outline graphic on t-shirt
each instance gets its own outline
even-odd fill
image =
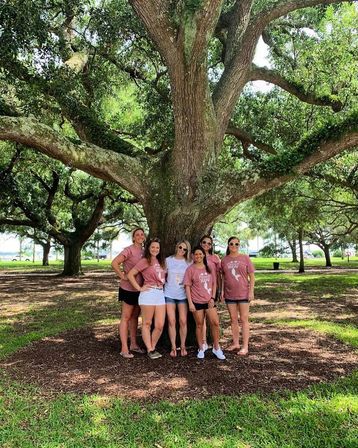
[[[163,270],[160,265],[156,265],[155,268],[156,273],[158,278],[160,282],[164,284],[165,282],[165,278]]]
[[[175,282],[177,285],[181,285],[183,284],[182,281],[182,277],[180,273],[176,273],[175,276]]]
[[[239,263],[238,261],[233,261],[229,262],[227,266],[228,266],[233,277],[234,277],[238,282],[240,278],[240,274],[236,271],[237,267],[238,269]]]
[[[208,293],[210,296],[211,294],[211,288],[209,288],[210,276],[209,274],[205,273],[201,273],[199,277],[200,281],[203,285],[203,286]]]

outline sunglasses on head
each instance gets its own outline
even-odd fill
[[[234,243],[230,242],[229,245],[232,246],[239,246],[239,243]]]
[[[183,247],[184,246],[179,245],[178,248],[179,249],[180,249],[186,252],[188,251],[188,249]]]
[[[210,245],[211,247],[212,243],[209,241],[203,241],[202,244]]]

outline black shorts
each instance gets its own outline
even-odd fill
[[[129,305],[135,306],[138,305],[138,299],[140,292],[138,291],[128,291],[121,288],[119,288],[118,297],[118,301],[123,301]]]
[[[194,307],[195,305],[196,310],[207,310],[209,308],[208,303],[194,303],[193,301]],[[215,304],[213,308],[216,308],[216,304]]]
[[[232,299],[225,299],[225,303],[228,304],[240,304],[247,303],[248,305],[249,301],[248,299],[236,299],[238,300]]]

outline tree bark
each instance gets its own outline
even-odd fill
[[[43,266],[49,266],[49,254],[51,246],[51,239],[49,238],[46,243],[45,242],[42,246],[43,248],[42,265]]]
[[[304,273],[305,271],[304,259],[303,240],[303,230],[304,229],[300,228],[298,234],[299,248],[300,256],[299,269],[299,273]]]
[[[326,265],[326,267],[332,267],[332,265],[330,253],[330,246],[326,244],[321,246],[323,247],[322,248],[324,253]]]
[[[175,207],[171,204],[162,199],[162,201],[158,200],[155,204],[151,203],[148,207],[145,208],[145,213],[150,231],[150,237],[159,237],[161,241],[161,248],[166,256],[173,254],[177,242],[182,239],[186,239],[194,246],[198,244],[201,237],[209,231],[209,226],[202,222],[199,210],[195,206],[182,208],[177,205]]]
[[[294,238],[291,242],[291,240],[287,240],[291,250],[292,254],[292,261],[293,263],[297,263],[299,261],[297,255],[297,250],[296,241]]]
[[[77,276],[82,274],[81,267],[81,250],[84,245],[77,242],[70,242],[69,244],[64,246],[64,265],[63,272],[60,274],[63,276]]]

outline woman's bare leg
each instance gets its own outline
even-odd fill
[[[122,309],[121,318],[119,326],[119,332],[121,343],[121,353],[125,353],[125,354],[129,353],[128,344],[128,330],[133,314],[135,306],[127,304],[123,300],[122,305]]]
[[[209,321],[211,331],[213,339],[213,346],[215,350],[219,350],[219,339],[220,335],[219,320],[217,312],[217,310],[214,306],[213,308],[208,308],[206,311],[206,315]]]
[[[238,315],[239,311],[239,305],[237,304],[233,304],[229,303],[231,304],[227,304],[227,306],[230,316],[231,323],[232,337],[232,343],[229,347],[228,350],[236,350],[240,349],[240,344],[239,339],[240,331]]]
[[[239,310],[240,318],[242,333],[242,348],[238,354],[245,355],[248,353],[249,345],[250,330],[249,317],[249,304],[247,303],[239,303]]]
[[[155,306],[154,315],[154,328],[152,334],[152,345],[154,351],[156,347],[156,345],[162,333],[164,327],[166,311],[166,306],[165,304],[163,305],[159,305]]]
[[[168,323],[168,331],[171,344],[171,350],[170,355],[173,357],[177,356],[176,355],[176,307],[175,303],[168,303],[166,304],[166,308]]]
[[[142,317],[142,338],[148,352],[153,351],[152,339],[151,332],[151,326],[156,307],[151,305],[141,305]]]
[[[181,356],[186,356],[187,354],[186,346],[187,328],[187,321],[188,307],[186,303],[178,303],[179,323],[180,342],[181,352]]]

